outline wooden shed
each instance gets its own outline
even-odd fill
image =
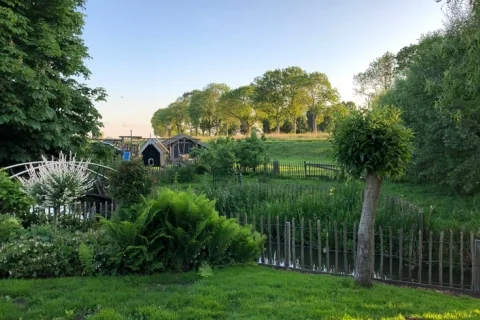
[[[172,160],[178,160],[181,156],[189,153],[196,148],[208,148],[208,145],[195,138],[185,134],[181,134],[162,141],[162,144],[166,147],[169,152],[170,158]]]
[[[140,150],[140,154],[142,155],[145,166],[162,166],[162,167],[166,165],[166,161],[169,153],[167,148],[157,139],[149,138],[143,145]]]

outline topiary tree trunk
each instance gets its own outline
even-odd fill
[[[355,281],[359,284],[367,287],[371,286],[374,272],[374,255],[375,251],[374,244],[374,226],[379,199],[382,181],[376,172],[371,171],[367,174],[362,209],[361,218],[358,231],[358,241],[355,271]]]

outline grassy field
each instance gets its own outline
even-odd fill
[[[273,160],[277,160],[281,162],[300,162],[307,161],[327,163],[332,163],[332,156],[330,142],[326,140],[319,140],[321,139],[313,140],[308,139],[300,140],[291,140],[267,139],[270,153],[270,158]]]
[[[1,280],[0,285],[0,319],[98,319],[230,319],[480,319],[480,302],[472,298],[418,289],[411,289],[379,284],[370,289],[363,289],[355,286],[352,279],[323,275],[311,275],[275,270],[254,266],[237,267],[216,271],[213,277],[201,279],[194,273],[145,276],[83,278],[68,278],[41,280]]]

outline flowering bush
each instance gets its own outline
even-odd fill
[[[38,205],[45,207],[51,207],[55,208],[54,226],[56,224],[56,217],[61,206],[71,204],[75,200],[85,195],[92,187],[95,182],[90,176],[88,168],[90,161],[76,161],[75,156],[70,155],[69,159],[61,152],[58,160],[50,160],[42,156],[43,162],[36,166],[31,164],[28,169],[29,178],[19,178],[26,193],[33,197]]]

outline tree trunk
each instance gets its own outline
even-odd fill
[[[312,131],[315,135],[318,131],[317,124],[317,117],[318,117],[316,113],[312,113]]]
[[[247,136],[250,136],[251,134],[251,129],[252,129],[250,124],[246,123],[248,124],[245,124],[247,128]]]
[[[374,255],[375,251],[374,244],[374,228],[376,213],[378,205],[382,181],[378,176],[376,172],[368,172],[366,179],[366,184],[364,192],[364,197],[362,207],[361,217],[358,232],[358,241],[355,271],[355,282],[361,286],[370,287],[372,284],[372,280],[374,272]]]
[[[297,123],[296,119],[297,120],[296,118],[292,118],[292,128],[293,134],[296,134],[297,132]]]
[[[57,223],[60,210],[60,209],[59,205],[58,207],[54,207],[53,227],[55,231],[57,228]]]
[[[278,117],[276,119],[276,128],[275,130],[276,134],[280,134],[280,121]]]

